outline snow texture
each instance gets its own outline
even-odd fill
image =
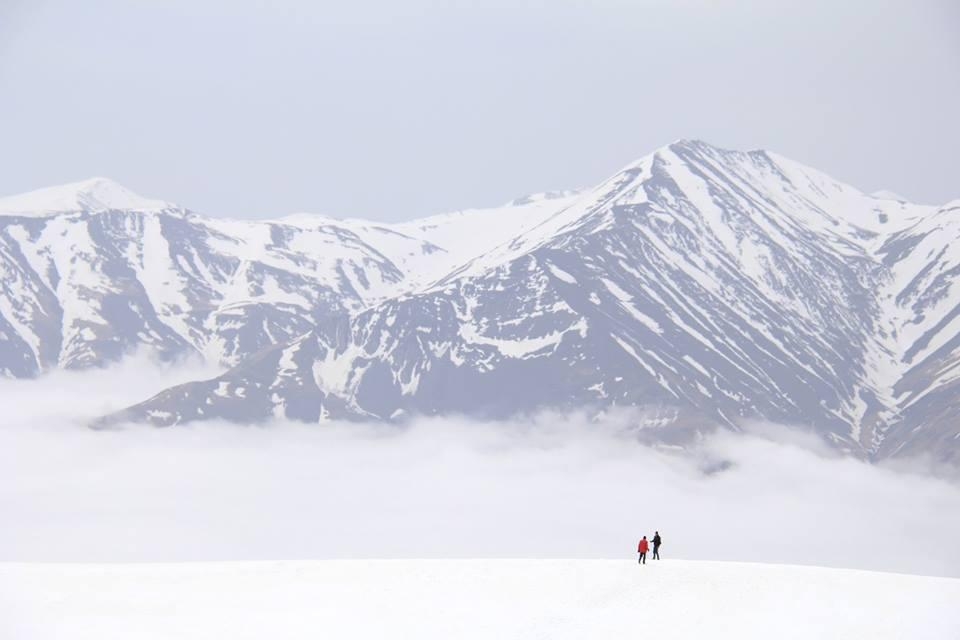
[[[36,640],[126,638],[156,640],[297,638],[617,638],[648,637],[668,639],[837,638],[952,640],[960,636],[960,580],[810,567],[664,560],[641,566],[630,558],[619,561],[553,560],[368,560],[243,563],[145,564],[0,564],[0,601],[5,605],[0,627],[2,637]]]

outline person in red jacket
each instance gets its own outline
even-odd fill
[[[638,563],[645,564],[646,556],[649,549],[649,543],[646,536],[643,536],[639,543],[638,548],[639,558]]]

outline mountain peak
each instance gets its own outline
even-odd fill
[[[107,178],[101,177],[93,177],[88,179],[62,185],[44,188],[0,199],[0,214],[41,216],[55,213],[80,211],[91,212],[110,210],[125,210],[156,211],[166,209],[178,208],[177,205],[164,201],[145,198]]]
[[[678,138],[660,150],[667,149],[674,151],[683,150],[698,152],[726,152],[731,150],[712,144],[701,139],[691,138]]]
[[[732,153],[731,150],[721,148],[699,139],[691,138],[678,138],[673,141],[658,148],[626,165],[621,171],[633,169],[640,169],[659,159],[674,156],[686,157],[695,156],[699,157],[706,156],[715,156]]]
[[[676,139],[667,146],[672,147],[678,146],[681,147],[711,147],[713,146],[700,139],[692,138],[685,138],[681,137]]]

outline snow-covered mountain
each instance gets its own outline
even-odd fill
[[[548,407],[643,405],[652,424],[672,433],[759,418],[813,427],[844,450],[871,455],[930,452],[952,459],[960,453],[955,387],[960,359],[960,295],[952,289],[960,258],[960,203],[933,208],[868,194],[773,153],[728,151],[683,139],[629,165],[593,189],[521,198],[500,209],[466,211],[392,225],[301,214],[263,223],[208,220],[174,207],[140,211],[101,205],[44,216],[6,215],[0,219],[5,290],[0,330],[9,336],[0,363],[11,375],[30,375],[52,366],[82,366],[101,362],[141,343],[171,354],[196,351],[235,367],[218,378],[172,388],[114,418],[169,424],[214,417],[253,421],[280,416],[313,422],[331,418],[384,419],[449,412],[496,417]],[[84,204],[79,195],[54,200]]]
[[[53,368],[78,368],[101,365],[145,345],[168,359],[194,353],[228,366],[266,347],[287,342],[329,319],[357,311],[430,278],[454,259],[452,253],[398,227],[304,215],[259,222],[203,218],[177,205],[142,198],[107,180],[95,179],[0,200],[0,374],[26,378]],[[445,228],[468,215],[464,213],[421,220],[457,250],[456,233]],[[507,223],[486,233],[495,241],[512,231]],[[474,229],[469,240],[483,250],[481,229]],[[523,211],[537,210],[539,205],[530,204]]]

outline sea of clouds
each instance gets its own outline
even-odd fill
[[[86,428],[90,419],[143,399],[169,385],[216,372],[194,366],[161,366],[138,357],[108,370],[78,373],[58,372],[35,381],[0,381],[0,518],[0,561],[157,561],[411,557],[620,557],[633,562],[638,537],[661,531],[664,557],[811,564],[960,577],[960,484],[907,466],[878,466],[839,456],[812,435],[772,425],[756,425],[743,434],[717,432],[686,451],[652,448],[636,441],[631,412],[612,413],[599,422],[583,414],[544,413],[507,422],[481,423],[455,417],[414,420],[403,426],[275,423],[253,427],[213,422],[166,429],[131,426],[102,432]]]

